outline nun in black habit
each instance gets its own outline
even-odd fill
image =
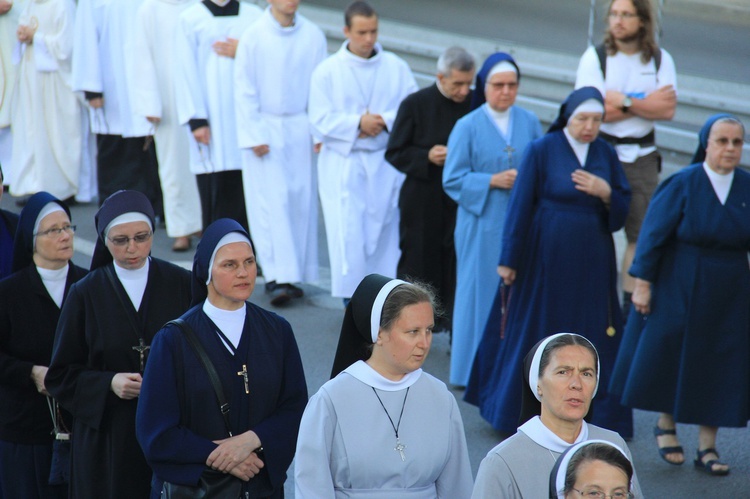
[[[152,498],[158,498],[164,482],[196,486],[202,474],[210,468],[230,474],[244,481],[242,490],[254,498],[283,498],[286,473],[294,455],[300,421],[307,401],[307,388],[297,344],[290,325],[286,320],[247,301],[254,290],[257,268],[248,233],[235,220],[219,219],[207,228],[197,248],[193,266],[193,307],[180,318],[192,329],[217,373],[229,405],[228,418],[232,436],[228,433],[214,390],[204,367],[182,331],[172,324],[166,326],[156,335],[144,380],[137,415],[137,437],[154,472]]]
[[[60,308],[71,286],[86,275],[87,270],[72,264],[74,227],[70,223],[70,212],[66,205],[46,191],[32,195],[22,212],[14,244],[12,274],[0,282],[0,401],[0,495],[8,498],[41,499],[67,498],[67,484],[60,480],[50,481],[54,433],[50,409],[53,403],[44,385],[44,377],[51,358],[55,331],[60,313]],[[62,431],[72,422],[66,413],[64,420],[58,419],[58,425]],[[55,417],[63,418],[63,411]]]
[[[72,437],[70,493],[73,498],[112,498],[134,499],[149,497],[151,472],[135,437],[135,413],[144,370],[153,336],[165,322],[180,316],[190,306],[190,273],[172,264],[149,256],[154,227],[154,212],[146,196],[136,191],[119,191],[106,199],[95,218],[98,238],[88,276],[73,286],[63,307],[56,334],[51,364],[46,377],[47,390],[75,417]]]

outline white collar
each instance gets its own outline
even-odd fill
[[[399,391],[411,387],[420,377],[423,372],[421,368],[407,374],[400,381],[393,381],[386,378],[376,371],[368,364],[364,361],[360,360],[346,368],[343,372],[351,375],[360,381],[374,388],[384,391]]]
[[[288,26],[282,26],[276,18],[272,14],[270,5],[266,8],[264,13],[270,21],[271,25],[277,30],[281,33],[290,33],[294,31],[298,28],[299,17],[296,13],[292,21],[292,24]]]
[[[572,445],[583,441],[588,440],[589,429],[586,420],[582,421],[582,428],[574,443],[568,443],[559,437],[543,424],[539,416],[535,416],[517,429],[521,431],[537,444],[554,452],[559,453],[563,452]]]
[[[565,136],[574,153],[579,161],[582,167],[584,167],[586,162],[587,156],[589,149],[590,143],[585,142],[581,142],[574,138],[570,133],[566,125],[566,127],[563,130]]]
[[[361,57],[348,50],[349,40],[346,40],[342,45],[339,51],[340,56],[345,58],[349,62],[355,65],[364,66],[369,66],[379,64],[383,49],[379,42],[376,42],[373,49],[375,53],[372,57],[366,58]]]

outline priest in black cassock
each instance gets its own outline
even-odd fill
[[[89,274],[71,288],[63,307],[56,333],[52,359],[45,381],[48,391],[76,418],[72,432],[70,498],[142,499],[148,497],[152,473],[138,444],[135,433],[135,413],[144,370],[152,338],[165,322],[180,316],[190,305],[190,272],[172,264],[149,256],[154,228],[154,211],[146,196],[136,191],[118,191],[106,200],[96,215],[98,238]]]
[[[471,91],[475,70],[475,59],[462,47],[450,47],[438,58],[436,83],[407,96],[401,104],[391,131],[385,159],[406,176],[399,198],[400,217],[400,243],[401,255],[397,270],[399,278],[412,278],[432,284],[446,310],[444,316],[437,319],[435,331],[450,330],[456,278],[454,231],[457,205],[442,189],[442,174],[447,152],[448,138],[456,122],[470,111]]]
[[[253,292],[257,271],[254,254],[247,232],[235,220],[219,219],[207,228],[198,246],[193,265],[193,307],[181,318],[194,332],[216,370],[229,403],[228,417],[233,436],[229,436],[215,393],[206,371],[180,329],[168,324],[155,338],[138,406],[136,435],[155,474],[151,498],[159,498],[164,480],[174,484],[195,486],[204,472],[210,468],[230,474],[243,481],[243,491],[253,498],[284,498],[283,486],[288,468],[294,456],[300,421],[308,399],[305,379],[297,344],[289,323],[277,315],[246,301]]]

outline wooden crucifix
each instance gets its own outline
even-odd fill
[[[243,368],[242,371],[237,371],[237,375],[242,377],[244,382],[244,387],[246,395],[247,394],[249,394],[249,381],[247,368],[246,364],[243,364]]]
[[[139,352],[140,368],[140,373],[143,374],[145,367],[145,356],[146,352],[150,349],[150,346],[145,344],[144,338],[139,338],[139,345],[131,347],[133,350]]]

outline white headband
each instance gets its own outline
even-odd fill
[[[566,478],[568,466],[573,456],[583,447],[595,443],[600,443],[608,445],[615,448],[622,453],[629,462],[630,459],[621,447],[611,442],[597,439],[587,440],[573,445],[561,456],[555,479],[556,490],[558,499],[564,499],[565,478]],[[631,489],[632,487],[632,480],[631,482]]]
[[[35,248],[36,239],[42,220],[47,216],[53,213],[58,212],[66,212],[57,202],[48,202],[42,209],[36,219],[33,231],[32,230],[33,239],[32,244],[32,248]]]
[[[136,222],[145,222],[149,225],[149,229],[153,231],[153,227],[151,221],[148,216],[143,213],[139,212],[128,212],[114,218],[107,226],[104,232],[105,238],[108,238],[110,230],[115,226],[127,223]]]
[[[403,284],[408,284],[407,282],[397,279],[393,279],[383,286],[378,293],[374,301],[371,312],[371,335],[372,343],[376,343],[380,327],[380,322],[382,314],[382,310],[388,295],[396,287]]]
[[[597,113],[604,114],[604,107],[600,101],[596,99],[591,98],[584,101],[575,108],[571,114],[568,123],[572,120],[574,116],[580,113],[586,112],[593,113]]]
[[[36,219],[33,231],[32,233],[35,234],[38,232],[42,221],[45,217],[53,213],[58,212],[64,212],[65,210],[56,202],[48,202],[42,209],[39,213]]]
[[[209,261],[208,270],[208,277],[206,283],[207,286],[211,281],[212,275],[212,269],[215,258],[217,253],[220,248],[229,244],[240,242],[246,243],[252,247],[250,243],[249,239],[242,234],[238,232],[230,232],[221,238],[214,249],[214,250]]]
[[[565,332],[552,335],[544,339],[534,353],[529,374],[529,386],[536,399],[541,403],[541,398],[538,392],[537,388],[539,377],[539,371],[541,358],[544,351],[549,342],[558,337],[565,335],[571,335],[580,337],[587,341],[594,349],[596,352],[596,349],[588,339],[581,335],[575,333]],[[596,394],[598,389],[599,381],[600,365],[597,352],[597,360],[596,383],[594,390],[592,394],[592,399]]]
[[[487,76],[487,81],[489,81],[492,76],[498,73],[507,72],[514,72],[517,76],[518,72],[516,67],[510,62],[506,60],[503,60],[492,67]]]

